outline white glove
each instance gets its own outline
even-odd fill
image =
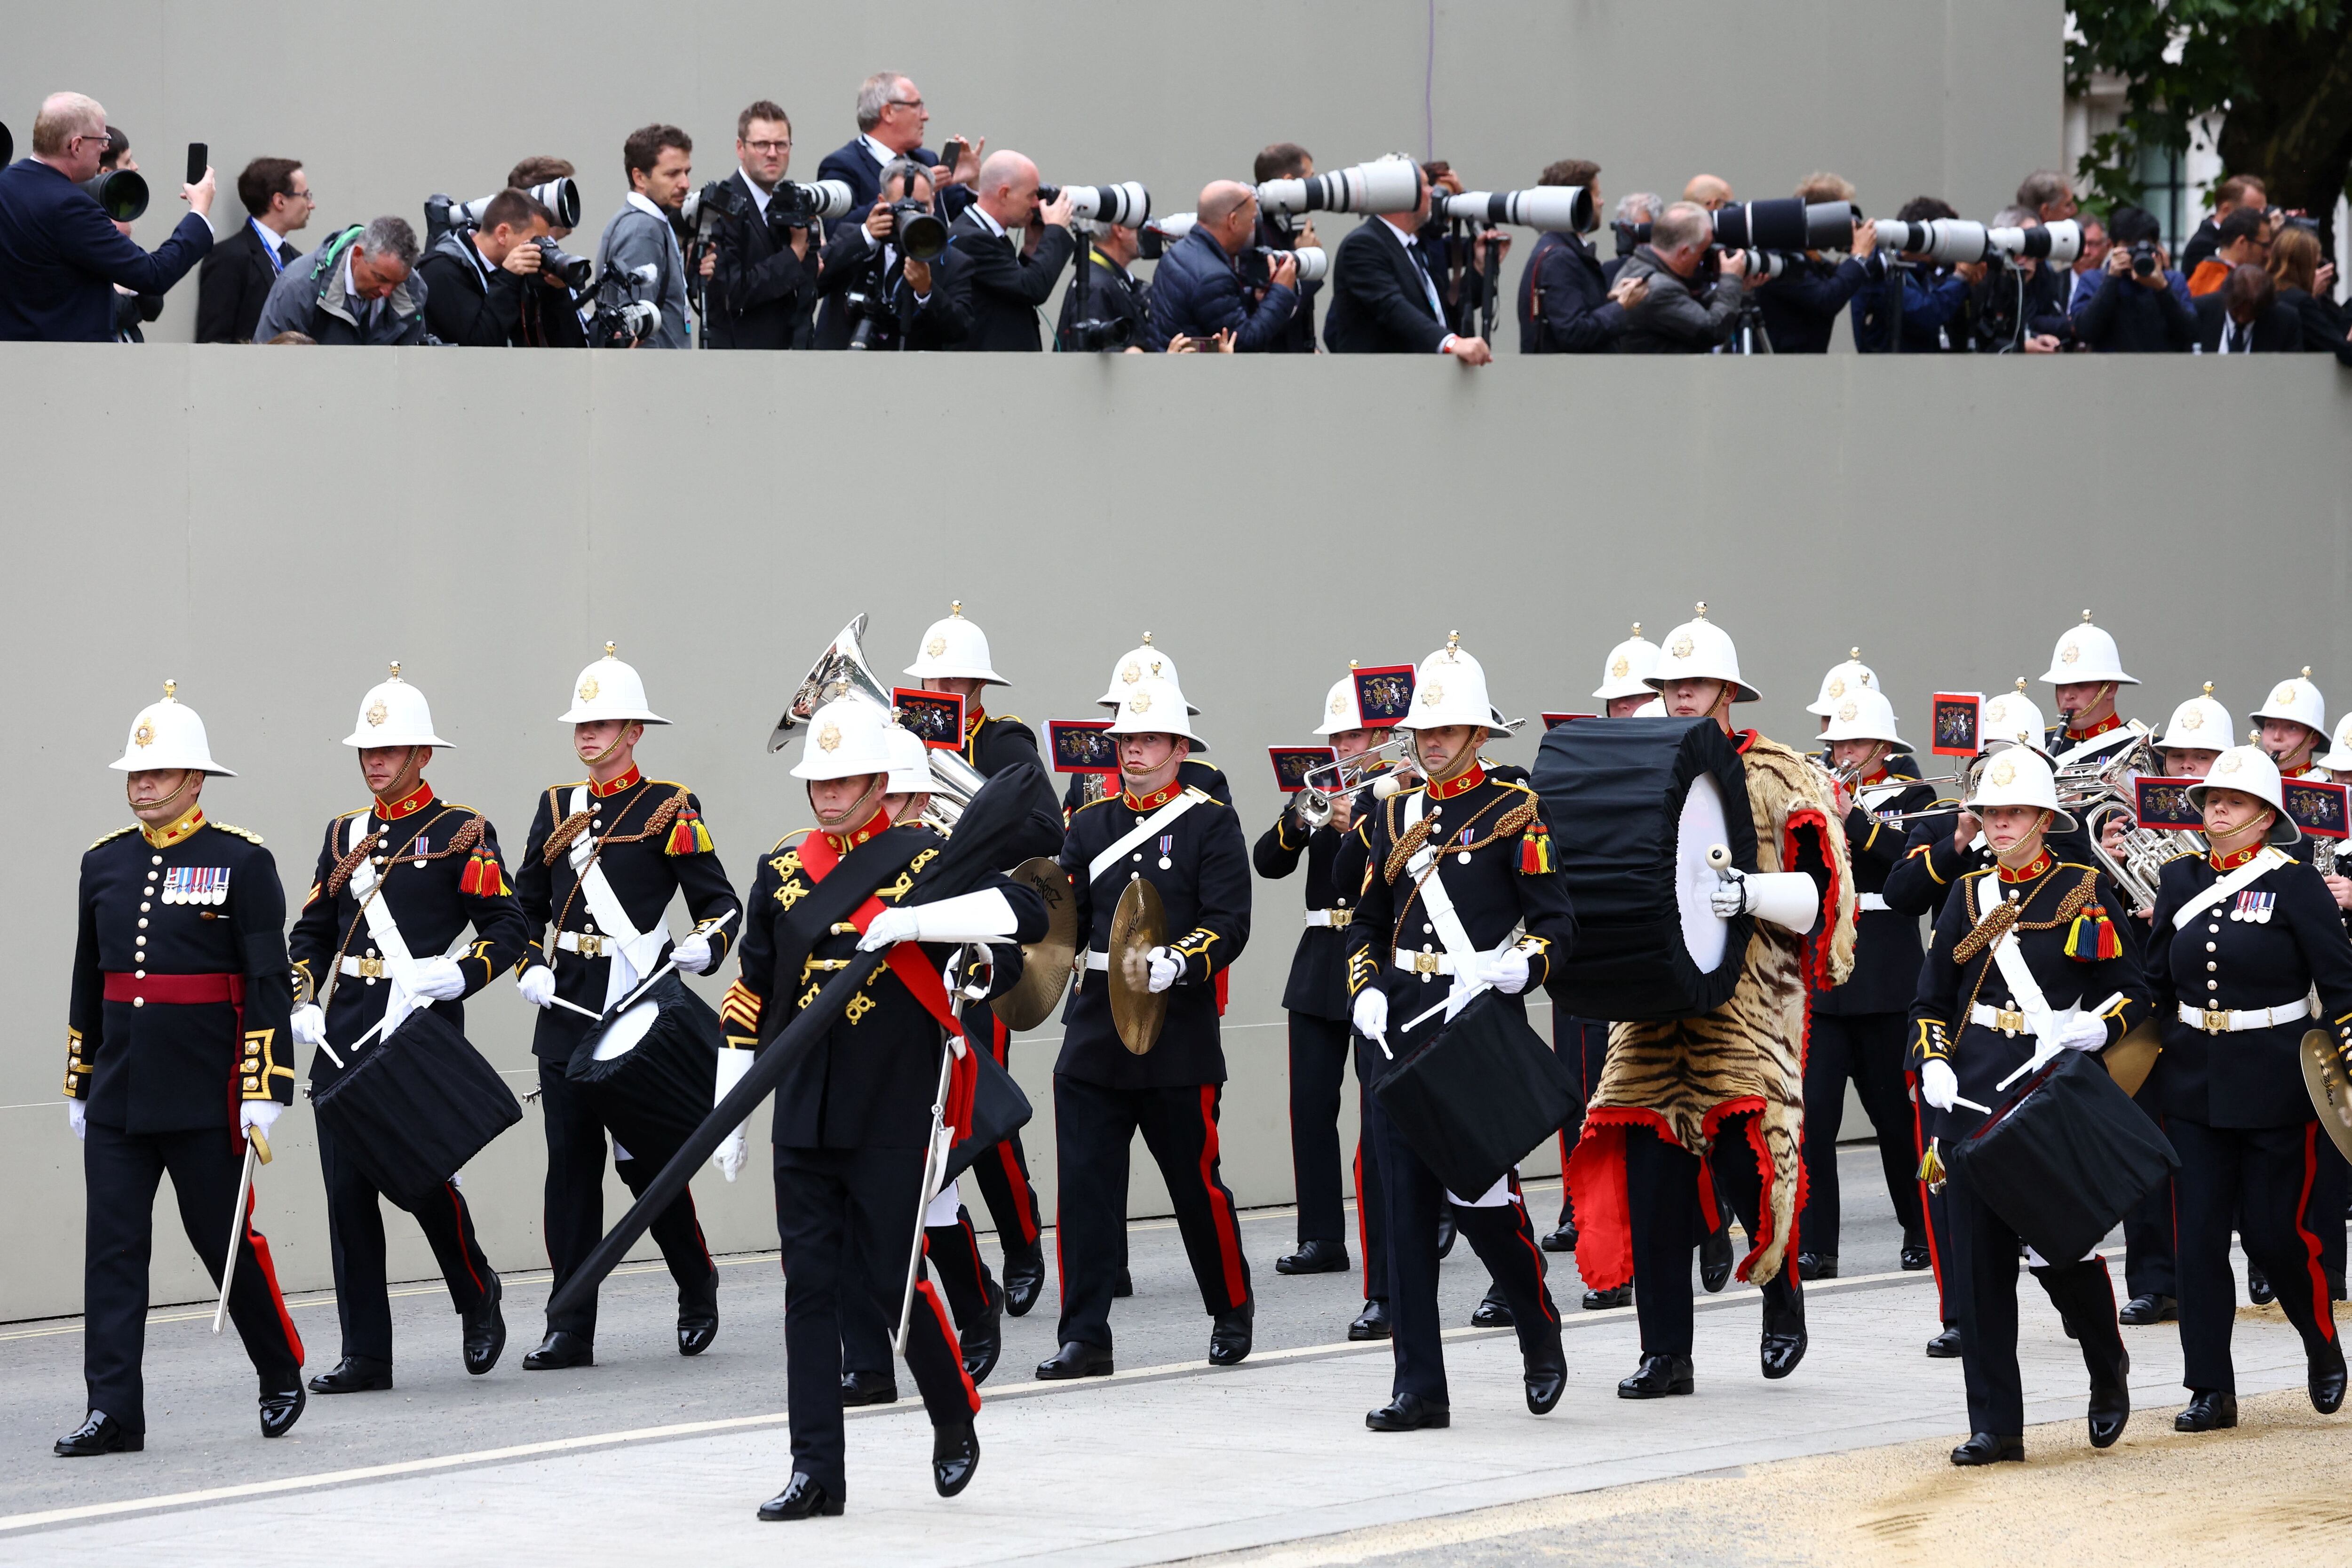
[[[1149,990],[1155,994],[1165,992],[1172,986],[1183,972],[1183,963],[1164,948],[1153,948],[1147,956],[1150,968]]]
[[[76,1099],[68,1101],[69,1125],[78,1140],[86,1140],[87,1123],[87,1104],[82,1100]]]
[[[1389,1013],[1388,1002],[1384,992],[1376,985],[1369,985],[1355,997],[1351,1011],[1351,1019],[1357,1030],[1368,1038],[1384,1042]]]
[[[1752,908],[1752,897],[1746,877],[1740,873],[1734,871],[1722,876],[1709,896],[1710,909],[1717,916],[1727,919],[1734,918]]]
[[[240,1130],[257,1129],[265,1138],[286,1108],[275,1100],[262,1099],[249,1099],[240,1101],[239,1121]]]
[[[555,995],[556,983],[551,968],[541,963],[528,967],[518,979],[518,988],[525,1001],[538,1008],[551,1007]]]
[[[316,1003],[307,1003],[292,1010],[289,1020],[290,1033],[298,1045],[315,1047],[324,1044],[326,1037],[323,1011]]]
[[[685,972],[698,974],[708,973],[714,957],[708,934],[698,931],[674,945],[670,955],[677,968]]]
[[[714,1107],[727,1097],[753,1065],[754,1053],[747,1048],[729,1047],[719,1052],[714,1089]],[[713,1163],[729,1183],[735,1181],[748,1155],[748,1120],[734,1130],[714,1152]]]
[[[1918,1075],[1921,1098],[1932,1108],[1948,1111],[1953,1108],[1958,1097],[1957,1076],[1948,1062],[1940,1058],[1930,1058],[1923,1063]]]
[[[872,921],[857,944],[859,952],[874,952],[919,937],[919,922],[917,909],[903,907],[885,907]]]
[[[1526,952],[1515,946],[1498,954],[1487,956],[1480,961],[1475,980],[1489,985],[1505,994],[1516,994],[1525,989],[1530,979],[1529,963]]]
[[[436,957],[416,963],[404,987],[414,994],[437,1001],[457,999],[464,994],[466,984],[464,973],[456,961],[446,957]]]
[[[2078,1015],[2060,1036],[2060,1044],[2065,1048],[2077,1051],[2089,1051],[2102,1048],[2107,1044],[2105,1020],[2095,1015]]]

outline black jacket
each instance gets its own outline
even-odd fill
[[[877,290],[887,303],[887,312],[867,339],[870,351],[932,351],[956,348],[965,343],[972,330],[969,262],[952,246],[930,263],[934,279],[930,294],[919,303],[904,279],[903,257],[890,251],[887,270],[877,277],[875,268],[877,253],[862,226],[839,226],[827,245],[815,280],[815,293],[821,303],[814,329],[813,346],[826,351],[847,350],[856,329],[852,295]]]
[[[1162,256],[1154,273],[1150,350],[1160,353],[1176,334],[1204,340],[1224,330],[1234,331],[1235,353],[1264,353],[1281,332],[1297,308],[1297,296],[1292,289],[1276,287],[1261,298],[1245,284],[1234,262],[1204,227],[1195,226]]]
[[[1966,308],[1969,289],[1965,279],[1948,268],[1923,266],[1885,266],[1854,292],[1849,307],[1857,353],[1946,353],[1958,338],[1955,325]],[[1889,347],[1890,325],[1900,326],[1893,349]]]
[[[2196,337],[2197,319],[2189,302],[2181,297],[2179,273],[2167,274],[2167,286],[2152,289],[2130,277],[2105,276],[2073,312],[2077,341],[2095,351],[2126,353],[2187,352]]]
[[[1257,875],[1272,881],[1288,877],[1306,858],[1305,908],[1309,912],[1321,911],[1324,923],[1306,925],[1298,941],[1283,998],[1285,1009],[1334,1021],[1347,1021],[1350,1003],[1346,984],[1348,926],[1330,921],[1335,911],[1341,921],[1349,918],[1357,901],[1362,867],[1360,853],[1350,859],[1357,870],[1357,885],[1344,885],[1334,874],[1343,847],[1354,838],[1328,826],[1309,830],[1296,816],[1296,795],[1253,847],[1252,861]]]
[[[441,343],[460,346],[494,347],[520,346],[523,290],[532,287],[552,294],[548,285],[489,265],[480,253],[471,230],[453,228],[445,231],[418,266],[427,286],[425,314],[428,332]]]
[[[1922,951],[1917,911],[1897,911],[1885,898],[1886,880],[1905,863],[1906,832],[1902,825],[1881,819],[1930,805],[1933,792],[1925,785],[1899,786],[1896,780],[1919,777],[1916,761],[1906,753],[1888,758],[1888,780],[1861,789],[1844,824],[1856,895],[1869,904],[1857,913],[1854,965],[1846,984],[1814,994],[1814,1011],[1831,1016],[1906,1015],[1916,987]]]
[[[1180,782],[1201,790],[1230,809],[1234,805],[1230,781],[1215,765],[1197,757],[1188,757],[1180,766],[1178,777]],[[1071,773],[1063,797],[1062,809],[1066,821],[1089,803],[1081,797],[1088,774]],[[1106,784],[1116,789],[1117,780],[1105,780]]]
[[[1126,343],[1149,348],[1150,286],[1122,268],[1112,265],[1101,252],[1090,247],[1081,263],[1086,270],[1088,317],[1097,321],[1127,322],[1129,332]],[[1055,340],[1056,350],[1069,350],[1070,329],[1076,320],[1076,288],[1066,289]]]
[[[977,212],[966,212],[954,219],[951,244],[965,258],[973,329],[960,346],[970,352],[1042,352],[1037,310],[1049,299],[1061,273],[1072,258],[1074,243],[1067,226],[1045,226],[1033,255],[1021,256],[1009,234],[997,235]]]
[[[2200,263],[2215,256],[2221,243],[2217,220],[2210,216],[2201,221],[2175,260],[2175,265],[2184,276],[2192,273]]]
[[[2281,298],[2252,322],[2251,349],[2238,351],[2263,353],[2305,352],[2303,320],[2295,305]],[[2196,321],[2195,342],[2203,353],[2220,353],[2227,314],[2221,290],[2214,290],[2194,300]]]
[[[1591,353],[1612,352],[1627,323],[1625,310],[1607,298],[1609,286],[1599,257],[1580,237],[1561,232],[1547,232],[1539,237],[1526,265],[1519,286],[1518,316],[1520,351],[1524,353]]]
[[[1850,257],[1833,262],[1804,256],[1793,258],[1782,274],[1759,287],[1755,297],[1774,353],[1827,353],[1839,316],[1882,263],[1874,256],[1866,261]]]
[[[195,342],[249,342],[264,302],[283,265],[291,263],[302,253],[281,239],[275,247],[281,266],[273,266],[251,221],[241,222],[234,234],[218,241],[199,266]]]
[[[1705,353],[1728,342],[1737,331],[1744,287],[1741,279],[1723,278],[1701,289],[1664,267],[1654,248],[1646,245],[1637,248],[1618,277],[1646,278],[1650,289],[1644,300],[1628,314],[1628,327],[1618,343],[1621,353]]]
[[[1040,772],[1040,783],[1030,802],[1030,820],[1021,833],[1009,838],[1003,852],[1007,866],[1033,858],[1054,858],[1060,850],[1066,825],[1053,797],[1034,733],[1018,716],[981,713],[969,721],[961,756],[985,778],[1024,763]]]
[[[2279,291],[2278,301],[2296,310],[2302,336],[2302,347],[2305,352],[2325,353],[2344,350],[2347,341],[2347,325],[2341,308],[2332,297],[2315,296],[2299,288],[2284,288]]]
[[[790,243],[792,231],[761,218],[749,182],[739,169],[730,179],[745,216],[717,214],[715,269],[705,289],[709,313],[708,346],[714,349],[790,349],[808,346],[816,296],[816,271],[823,254],[823,234],[813,234],[808,258],[796,255]]]
[[[1406,240],[1384,218],[1367,217],[1341,241],[1333,258],[1328,278],[1331,293],[1324,325],[1325,346],[1333,353],[1436,353],[1450,332],[1432,308]]]
[[[879,199],[880,172],[884,166],[866,147],[862,138],[856,138],[828,154],[819,163],[817,179],[840,179],[850,185],[853,199],[849,214],[833,223],[827,234],[837,237],[843,227],[861,226],[875,202]],[[935,210],[950,223],[977,198],[968,186],[951,184],[935,190]],[[920,146],[908,155],[913,162],[936,169],[939,155]]]

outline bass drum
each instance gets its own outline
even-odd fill
[[[1737,987],[1754,917],[1719,918],[1708,905],[1718,879],[1706,862],[1709,848],[1724,845],[1739,870],[1757,870],[1757,847],[1743,765],[1728,737],[1709,719],[1581,719],[1545,733],[1530,783],[1542,798],[1576,918],[1576,940],[1565,963],[1556,963],[1549,986],[1559,1006],[1578,1016],[1615,1021],[1659,1020],[1700,1015],[1721,1005]]]

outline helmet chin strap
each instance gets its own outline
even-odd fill
[[[635,725],[625,721],[616,731],[612,743],[604,750],[593,756],[583,758],[584,764],[592,768],[606,761],[622,749],[627,739],[629,731]]]
[[[411,791],[421,779],[421,764],[416,761],[420,747],[413,744],[407,748],[407,755],[388,793],[378,794],[376,797],[379,801],[395,801]]]
[[[1475,761],[1478,752],[1478,742],[1474,741],[1465,745],[1461,752],[1449,760],[1449,764],[1442,773],[1429,763],[1422,752],[1421,731],[1415,731],[1412,749],[1414,760],[1428,781],[1433,784],[1446,783],[1466,771]]]
[[[887,772],[869,775],[871,780],[867,788],[832,826],[826,825],[822,812],[818,812],[820,827],[830,833],[835,826],[845,827],[865,821],[871,816],[881,795],[885,792],[888,776]]]
[[[2211,848],[2219,854],[2231,854],[2245,847],[2248,835],[2265,837],[2278,815],[2275,810],[2266,808],[2254,821],[2239,828],[2223,833],[2207,829],[2207,837]]]
[[[170,794],[160,801],[142,804],[130,796],[131,780],[125,777],[126,802],[137,816],[142,810],[163,811],[173,806],[201,775],[196,769],[183,769],[181,784]]]
[[[1995,851],[1995,858],[1998,863],[2010,868],[2016,868],[2028,864],[2038,856],[2042,847],[2043,837],[2053,815],[2048,808],[2041,808],[2042,814],[2036,826],[2006,851]],[[2028,846],[2032,846],[2032,854],[2020,853]]]

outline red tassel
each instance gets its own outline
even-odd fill
[[[954,1141],[960,1142],[971,1135],[978,1078],[976,1048],[967,1040],[965,1053],[952,1065],[948,1097],[943,1111],[943,1120],[952,1130]]]
[[[1553,868],[1548,826],[1538,820],[1528,828],[1522,837],[1519,870],[1524,875],[1548,875]]]
[[[461,895],[470,897],[482,897],[481,883],[481,862],[478,856],[468,858],[466,868],[461,874],[460,889]]]

